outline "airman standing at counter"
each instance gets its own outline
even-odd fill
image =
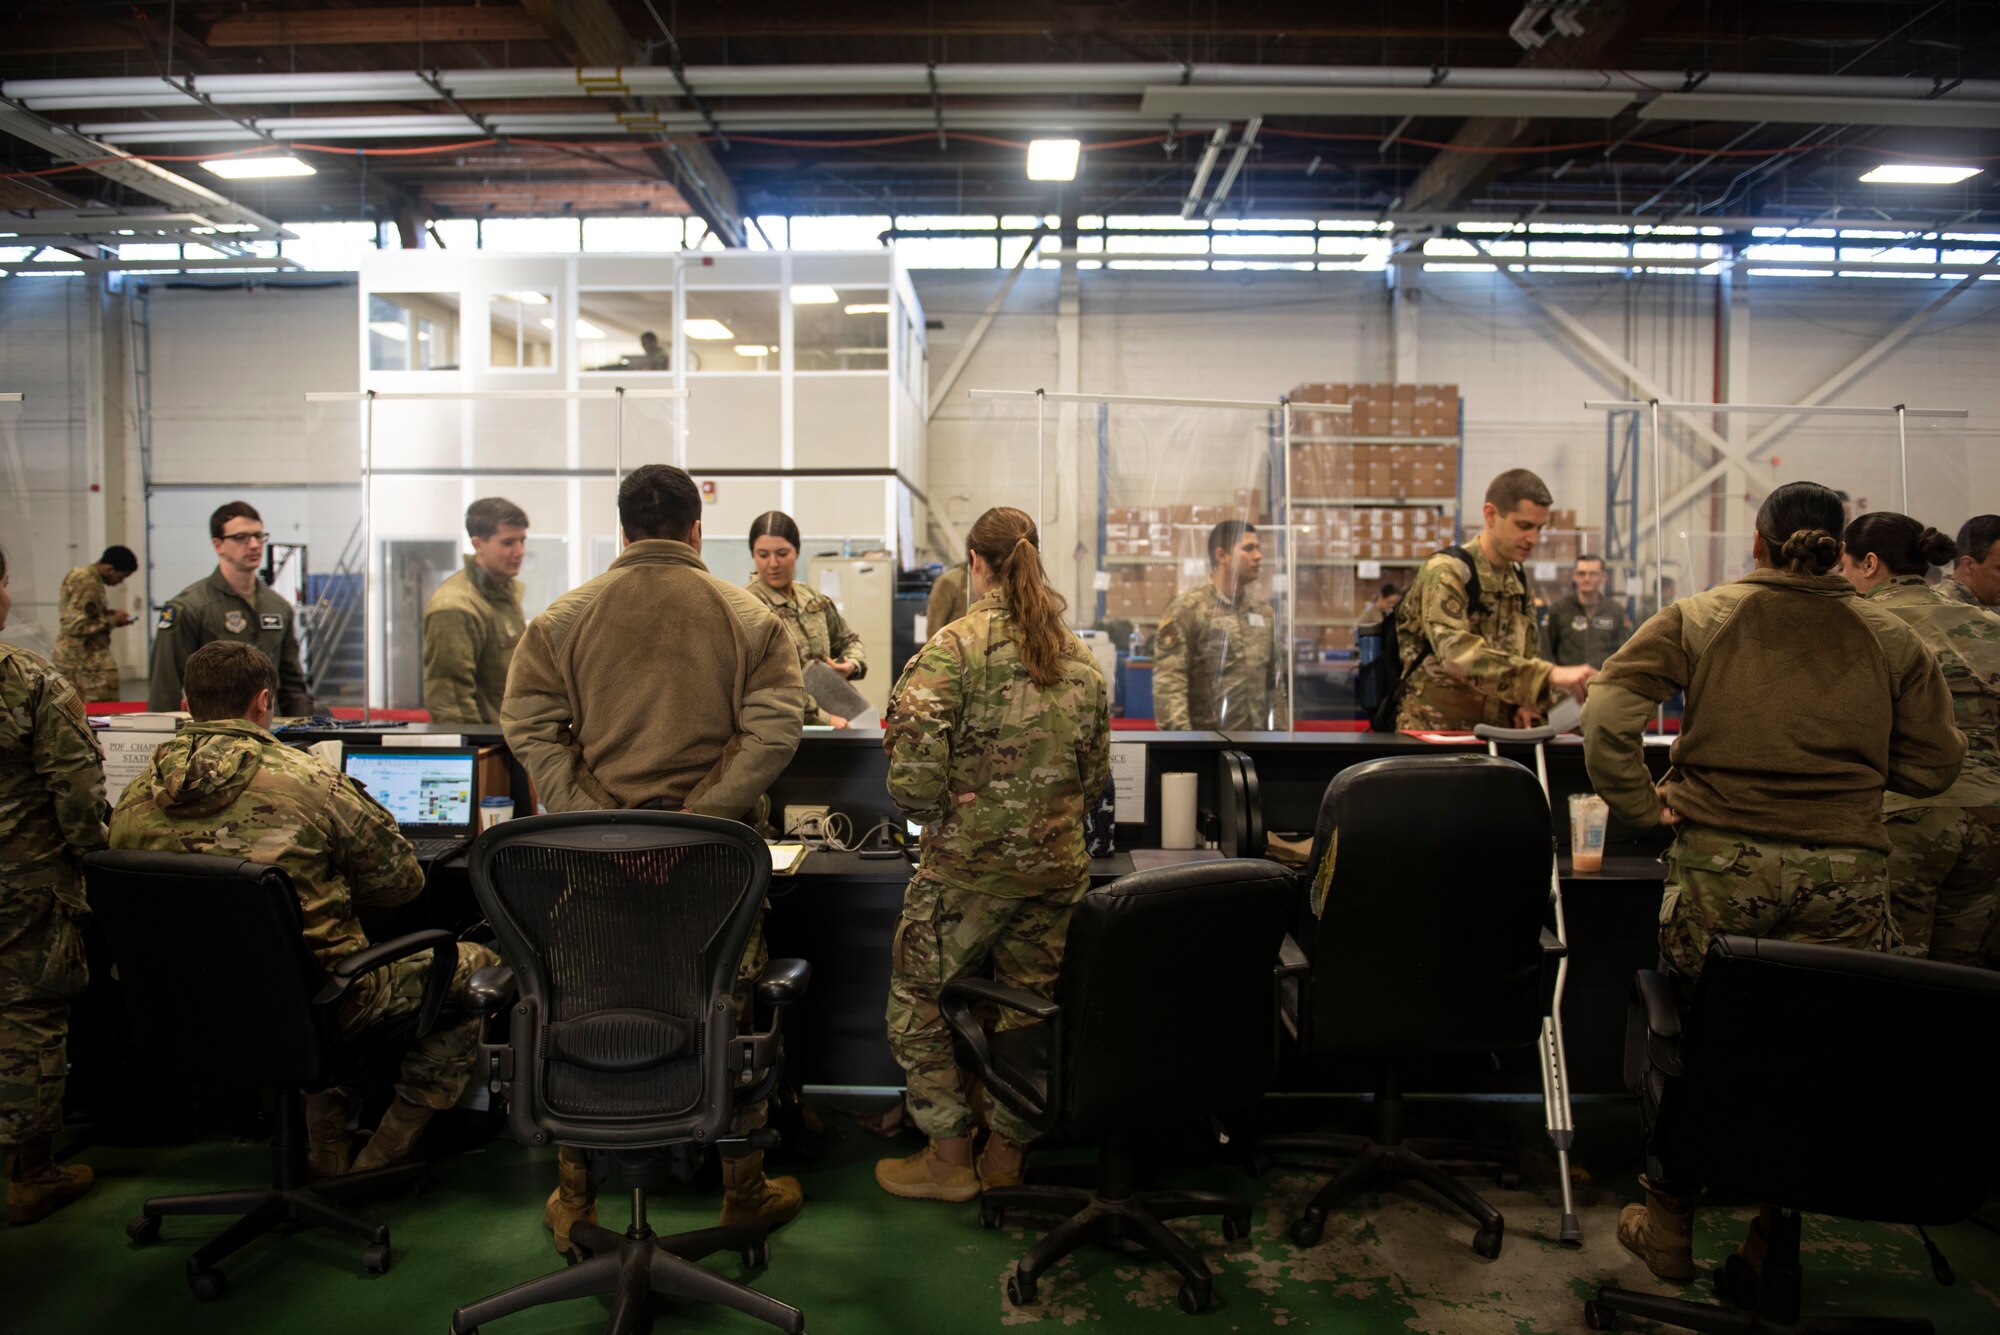
[[[943,571],[932,584],[927,602],[926,623],[928,636],[933,636],[942,628],[966,615],[968,607],[966,588],[966,568],[961,564],[955,564]]]
[[[1891,791],[1883,799],[1883,821],[1892,846],[1890,863],[1891,911],[1898,939],[1890,947],[1899,953],[1977,967],[1983,944],[2000,908],[2000,619],[1935,593],[1923,578],[1932,566],[1951,567],[1958,550],[1950,538],[1904,514],[1883,511],[1864,514],[1847,527],[1840,571],[1868,602],[1884,607],[1906,622],[1935,656],[1951,693],[1956,725],[1967,739],[1967,754],[1958,778],[1946,792],[1925,800]]]
[[[1952,723],[1952,696],[1934,658],[1908,625],[1836,574],[1844,509],[1836,493],[1813,482],[1792,482],[1774,489],[1758,511],[1751,551],[1757,568],[1740,579],[1676,602],[1646,622],[1592,684],[1582,720],[1588,776],[1615,816],[1633,828],[1673,828],[1660,920],[1660,952],[1681,974],[1694,979],[1714,938],[1734,934],[1882,951],[1889,942],[1889,840],[1880,817],[1885,788],[1921,797],[1941,793],[1957,778],[1967,745]],[[1691,1280],[1695,1192],[1687,1186],[1642,1177],[1647,1203],[1624,1208],[1618,1239],[1662,1279]],[[1685,690],[1686,710],[1667,776],[1655,787],[1644,760],[1642,737],[1656,705]],[[1755,1273],[1768,1246],[1769,1223],[1754,1225],[1741,1253]]]
[[[864,644],[846,622],[830,597],[796,584],[794,577],[801,548],[800,532],[791,516],[776,510],[762,513],[750,528],[749,543],[756,569],[748,588],[776,615],[796,649],[803,673],[816,663],[848,681],[862,680],[867,670]],[[804,724],[846,728],[850,720],[825,709],[815,700],[808,683]]]
[[[1163,730],[1262,729],[1284,730],[1291,725],[1279,624],[1272,607],[1252,587],[1261,572],[1261,546],[1254,526],[1243,520],[1224,520],[1212,529],[1206,542],[1211,574],[1206,582],[1172,600],[1164,611],[1154,644],[1153,691],[1157,726]]]
[[[1956,541],[1957,559],[1937,587],[1937,592],[1949,600],[1990,611],[2000,605],[2000,514],[1974,516],[1961,526]]]
[[[711,575],[700,559],[702,498],[690,475],[675,467],[650,463],[625,476],[616,497],[624,548],[606,572],[564,595],[530,623],[510,670],[500,717],[505,738],[549,812],[647,808],[742,820],[789,763],[798,747],[804,703],[798,652],[778,620],[755,595]],[[723,1149],[724,1225],[757,1221],[774,1228],[798,1214],[803,1197],[795,1178],[765,1179],[762,1150]],[[544,1208],[558,1251],[567,1255],[574,1222],[596,1222],[595,1186],[581,1150],[559,1151],[559,1184]],[[753,934],[737,977],[739,1014],[751,1003],[751,984],[767,959],[760,929]],[[766,1106],[739,1106],[731,1124],[736,1136],[765,1124]],[[660,626],[676,628],[663,642]]]
[[[466,511],[465,527],[473,549],[461,568],[441,584],[426,606],[423,624],[423,701],[434,723],[497,724],[511,658],[525,630],[518,574],[523,563],[529,520],[524,511],[503,497],[477,499]]]
[[[87,911],[78,858],[106,844],[103,758],[72,684],[35,655],[0,642],[0,1149],[4,1149],[7,1223],[14,1226],[35,1222],[90,1190],[94,1175],[86,1165],[55,1163],[52,1137],[62,1128],[70,1005],[87,983],[84,940],[77,922]],[[11,609],[5,553],[0,550],[0,631]]]
[[[107,547],[97,562],[70,570],[62,582],[59,597],[59,633],[52,662],[69,679],[85,702],[117,701],[120,690],[118,666],[109,649],[112,629],[134,624],[135,618],[123,609],[109,610],[106,589],[120,585],[139,568],[135,554],[124,546]]]
[[[974,1164],[972,1112],[938,999],[946,983],[991,964],[998,981],[1047,995],[1056,980],[1070,916],[1089,884],[1083,817],[1109,779],[1108,691],[1094,658],[1062,621],[1063,601],[1046,583],[1034,522],[1020,510],[997,508],[984,513],[968,534],[975,601],[966,616],[938,630],[906,667],[893,692],[884,734],[890,796],[910,819],[924,822],[920,865],[910,880],[893,942],[887,1022],[890,1046],[906,1074],[910,1117],[929,1142],[913,1156],[878,1161],[875,1178],[886,1192],[903,1198],[968,1201],[982,1190],[1018,1184],[1032,1128],[1002,1104],[989,1104],[992,1133]]]
[[[1606,574],[1602,558],[1587,554],[1578,557],[1573,568],[1573,592],[1556,601],[1547,614],[1543,643],[1549,660],[1561,666],[1587,664],[1601,671],[1606,660],[1628,639],[1632,631],[1630,616],[1621,600],[1604,597]]]
[[[152,655],[148,708],[154,711],[176,711],[182,707],[184,662],[196,649],[214,640],[230,639],[253,644],[270,657],[278,667],[278,714],[290,716],[311,715],[316,707],[303,673],[292,605],[257,577],[268,535],[257,510],[244,501],[232,501],[214,510],[209,523],[212,545],[218,557],[218,570],[172,597],[158,617]]]
[[[1595,669],[1587,664],[1560,667],[1540,657],[1539,633],[1522,564],[1533,552],[1549,519],[1552,495],[1540,478],[1527,469],[1502,472],[1489,486],[1482,509],[1484,526],[1474,542],[1431,555],[1414,579],[1396,614],[1403,689],[1397,722],[1398,729],[1468,730],[1480,724],[1508,727],[1530,726],[1565,692],[1582,698]]]

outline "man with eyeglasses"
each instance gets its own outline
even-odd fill
[[[227,639],[253,644],[272,659],[278,668],[278,713],[289,716],[312,714],[317,711],[303,671],[291,604],[257,577],[268,535],[257,510],[245,501],[230,501],[212,512],[209,523],[212,544],[218,556],[217,571],[171,598],[158,616],[152,653],[148,708],[159,712],[183,708],[183,669],[188,657],[205,643]]]

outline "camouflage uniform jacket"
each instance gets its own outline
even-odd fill
[[[1035,686],[1021,661],[1012,616],[998,596],[975,601],[965,617],[936,633],[906,667],[891,695],[884,736],[890,797],[909,818],[925,824],[918,877],[994,897],[1031,898],[1083,885],[1089,868],[1083,835],[1084,814],[1109,777],[1108,691],[1093,657],[1074,636],[1067,637],[1059,681],[1046,690]]]
[[[928,597],[926,613],[927,634],[933,636],[948,624],[965,616],[968,606],[966,582],[967,576],[966,566],[962,563],[944,570],[933,583]]]
[[[253,599],[247,600],[231,589],[218,570],[172,597],[158,617],[152,653],[148,706],[153,711],[173,711],[182,708],[184,666],[187,658],[202,645],[220,638],[255,644],[271,658],[278,670],[278,713],[286,715],[308,715],[315,707],[303,672],[292,604],[259,580],[255,585]]]
[[[0,642],[0,898],[28,890],[49,890],[73,913],[84,912],[85,902],[76,861],[82,854],[105,846],[105,795],[101,750],[85,718],[82,702],[66,679],[34,654]]]
[[[423,625],[423,699],[434,722],[497,724],[511,657],[526,629],[519,580],[494,581],[469,554],[462,569],[443,581],[426,606]]]
[[[106,583],[93,564],[70,570],[61,583],[59,597],[59,630],[54,659],[58,670],[85,669],[116,672],[116,664],[110,652],[111,634],[116,625],[108,608]]]
[[[1923,800],[1891,792],[1884,795],[1884,814],[1921,806],[1968,807],[2000,807],[2000,620],[1939,595],[1919,576],[1893,576],[1863,596],[1884,607],[1908,623],[1934,655],[1952,695],[1954,723],[1967,739],[1967,754],[1958,778],[1945,793]]]
[[[778,593],[761,578],[754,576],[747,586],[778,619],[799,654],[801,668],[823,659],[847,659],[857,667],[850,681],[860,681],[866,674],[865,648],[857,634],[848,626],[832,599],[795,582],[787,593]],[[808,691],[804,724],[823,726],[829,719]]]
[[[113,848],[235,857],[278,867],[289,875],[303,914],[305,939],[323,965],[330,965],[368,945],[356,911],[407,903],[423,890],[424,873],[392,816],[354,781],[308,753],[283,744],[266,731],[242,719],[191,723],[157,748],[147,772],[127,785],[111,818],[110,838]]]
[[[1970,589],[1950,574],[1945,574],[1935,587],[1935,594],[1948,601],[1969,606],[1991,613],[1996,612],[1993,607],[1979,600]]]
[[[1549,684],[1553,664],[1539,657],[1540,640],[1528,589],[1518,566],[1496,567],[1489,562],[1480,541],[1465,544],[1476,566],[1480,588],[1479,606],[1468,608],[1468,567],[1459,558],[1442,552],[1432,555],[1418,573],[1396,612],[1401,669],[1408,681],[1398,718],[1399,729],[1467,730],[1480,723],[1511,727],[1517,705],[1545,713],[1555,702]]]
[[[1156,723],[1164,730],[1235,728],[1241,730],[1287,729],[1290,725],[1284,658],[1279,651],[1281,628],[1271,605],[1252,589],[1240,588],[1233,603],[1207,581],[1173,599],[1164,611],[1154,644],[1153,689]]]

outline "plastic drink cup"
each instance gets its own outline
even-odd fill
[[[503,796],[488,796],[481,799],[480,813],[482,830],[489,829],[495,825],[512,818],[514,811],[514,798]]]
[[[1569,795],[1570,826],[1572,843],[1572,870],[1578,873],[1596,873],[1602,871],[1604,847],[1608,822],[1608,807],[1604,800],[1593,793]]]

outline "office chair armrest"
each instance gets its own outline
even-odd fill
[[[465,1009],[477,1014],[495,1014],[511,1005],[517,994],[514,970],[508,965],[501,964],[475,971],[469,979]]]
[[[1290,933],[1285,933],[1280,944],[1278,962],[1274,969],[1274,979],[1279,1027],[1288,1033],[1301,1051],[1310,1050],[1310,1001],[1311,963],[1300,945]]]
[[[457,963],[456,937],[444,929],[428,929],[372,945],[342,959],[327,969],[327,982],[313,1001],[320,1006],[337,1004],[361,975],[429,949],[434,953],[425,975],[418,1012],[417,1037],[430,1033],[446,999]]]
[[[1301,946],[1288,932],[1280,942],[1277,974],[1282,979],[1302,978],[1310,973],[1311,965]]]
[[[1639,970],[1634,976],[1634,998],[1643,1009],[1649,1034],[1652,1038],[1671,1042],[1678,1041],[1681,1036],[1681,1017],[1672,983],[1663,975],[1653,970]]]
[[[762,1005],[775,1011],[795,1001],[805,992],[811,977],[811,964],[803,959],[769,959],[755,981],[757,1001]]]
[[[1038,994],[982,978],[966,978],[949,982],[941,992],[940,1005],[949,1024],[954,1012],[967,1015],[975,1003],[986,1002],[1045,1021],[1055,1020],[1061,1013],[1060,1005]]]
[[[1037,994],[982,978],[964,978],[947,983],[940,993],[940,1009],[949,1028],[970,1053],[976,1072],[995,1093],[1040,1130],[1047,1130],[1052,1111],[1062,1106],[1063,1035],[1061,1006]],[[974,1008],[984,1002],[1036,1018],[1052,1026],[1048,1098],[1047,1103],[995,1070],[988,1035]]]

